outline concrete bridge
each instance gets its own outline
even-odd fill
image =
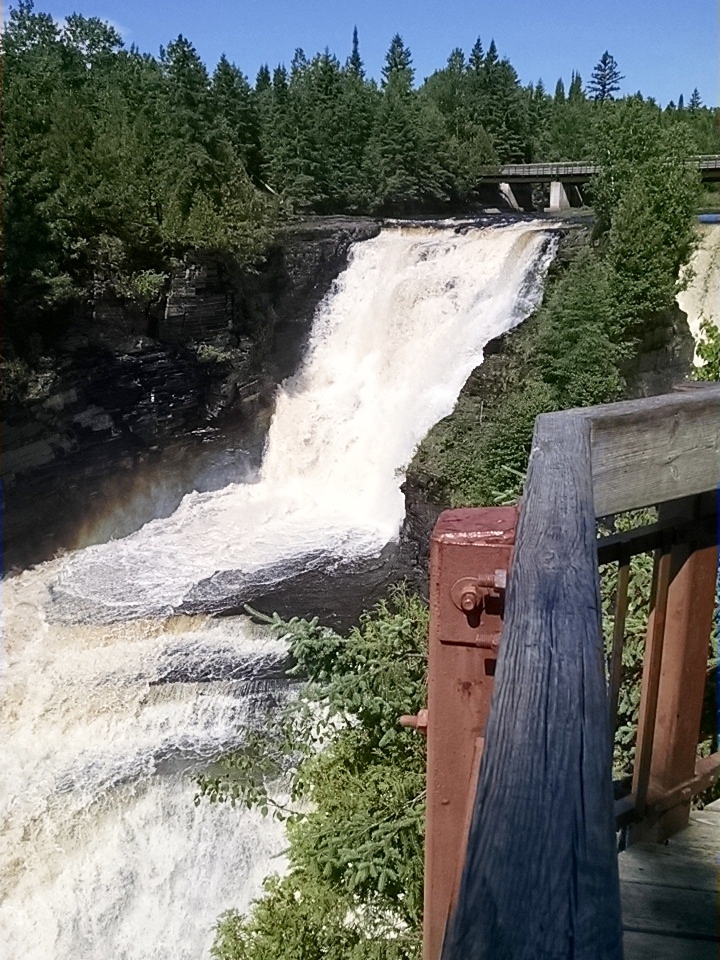
[[[498,188],[505,201],[515,210],[532,209],[532,188],[542,185],[550,184],[550,201],[547,210],[557,212],[584,204],[582,187],[601,169],[598,165],[587,162],[556,162],[550,163],[509,164],[482,175],[481,185],[488,184]],[[699,170],[703,182],[720,182],[720,155],[703,155],[688,161]]]

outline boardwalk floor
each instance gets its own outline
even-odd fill
[[[718,852],[720,848],[720,806],[717,802],[709,807],[692,814],[690,825],[664,845],[641,843],[632,846],[619,856],[624,933],[625,960],[719,960],[718,917]]]

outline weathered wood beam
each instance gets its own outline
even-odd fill
[[[449,924],[442,955],[446,960],[621,960],[622,944],[611,769],[611,741],[600,622],[600,600],[590,450],[590,421],[582,415],[562,413],[538,417],[506,602],[506,618],[465,863],[456,910]]]
[[[671,394],[573,411],[575,415],[585,416],[591,422],[592,470],[596,516],[604,516],[648,506],[715,489],[720,485],[720,384],[709,384],[697,389]]]

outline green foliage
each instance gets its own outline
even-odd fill
[[[314,884],[312,880],[296,873],[284,878],[273,877],[266,881],[264,898],[255,904],[251,915],[247,919],[234,911],[227,912],[218,923],[212,955],[217,960],[352,960],[412,960],[420,955],[419,932],[398,926],[391,917],[372,916],[340,897],[325,884]]]
[[[289,638],[295,664],[291,674],[306,681],[273,731],[250,740],[244,751],[221,760],[218,771],[200,779],[198,799],[254,805],[287,821],[290,868],[288,876],[268,882],[265,898],[258,902],[247,919],[231,913],[220,922],[214,954],[221,958],[296,957],[301,960],[318,957],[409,958],[418,956],[422,895],[425,756],[424,739],[399,727],[397,718],[425,706],[427,608],[400,586],[344,638],[312,621],[272,619],[271,624]]]
[[[171,261],[194,246],[231,254],[248,264],[263,255],[278,215],[290,212],[412,213],[477,202],[482,172],[510,160],[588,159],[603,154],[608,169],[596,186],[596,204],[628,324],[672,299],[675,280],[668,280],[670,269],[683,261],[689,239],[683,217],[695,194],[676,161],[679,155],[720,152],[716,115],[694,90],[687,109],[666,111],[640,99],[599,103],[586,98],[580,76],[574,71],[566,97],[562,81],[552,97],[540,82],[523,88],[513,67],[491,41],[486,53],[478,37],[468,57],[456,47],[445,65],[416,88],[411,55],[400,36],[392,38],[379,86],[365,74],[356,29],[345,65],[327,50],[310,58],[299,50],[290,69],[261,67],[253,89],[239,68],[222,56],[211,76],[190,41],[182,35],[168,44],[158,59],[124,47],[118,32],[100,19],[73,14],[60,27],[49,14],[35,12],[32,0],[23,0],[11,10],[3,37],[4,275],[8,336],[22,353],[37,334],[44,336],[75,300],[94,296],[104,286],[129,287],[143,270],[167,275]],[[114,262],[108,260],[104,237],[118,244]],[[609,210],[618,211],[615,224],[609,224]]]
[[[671,305],[680,287],[680,268],[689,259],[696,241],[693,217],[699,198],[699,177],[686,162],[691,152],[681,129],[667,128],[659,111],[653,106],[634,96],[616,104],[612,110],[603,110],[597,120],[593,145],[594,159],[602,166],[592,185],[593,206],[597,216],[596,234],[602,238],[607,260],[614,272],[617,298],[622,317],[631,332],[645,319]]]
[[[619,91],[620,87],[619,81],[625,78],[621,75],[614,57],[606,50],[592,72],[591,79],[588,85],[588,89],[595,101],[602,103],[613,98],[613,94]]]
[[[49,15],[35,12],[31,1],[23,0],[11,13],[3,35],[4,275],[9,337],[23,352],[34,335],[47,327],[44,320],[79,298],[91,298],[107,288],[147,304],[158,296],[173,258],[192,246],[230,252],[246,263],[257,259],[268,245],[274,217],[273,203],[251,183],[247,169],[257,168],[258,133],[247,81],[225,61],[220,64],[212,83],[193,46],[181,36],[167,47],[159,61],[124,49],[118,32],[100,20],[72,14],[60,29]]]
[[[700,367],[695,368],[694,380],[715,381],[720,380],[720,331],[714,323],[706,318],[701,321],[700,331],[701,337],[696,348],[697,355],[703,362]]]
[[[618,105],[598,129],[596,145],[602,168],[593,185],[594,206],[598,215],[598,233],[602,235],[605,256],[614,273],[614,287],[625,336],[640,335],[648,318],[671,306],[682,285],[679,269],[688,261],[697,240],[692,218],[699,199],[699,177],[687,163],[688,151],[674,131],[665,131],[659,114],[635,98]]]

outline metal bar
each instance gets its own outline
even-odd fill
[[[628,605],[628,595],[630,564],[630,556],[626,551],[619,564],[613,635],[613,640],[610,670],[610,712],[611,732],[613,737],[617,728],[617,719],[619,695],[622,677],[622,656],[624,643],[625,627]]]
[[[633,790],[637,815],[642,818],[645,809],[649,780],[658,703],[658,697],[670,578],[671,553],[668,544],[656,555],[652,608],[648,624],[645,661],[642,684],[642,695],[635,762]]]

